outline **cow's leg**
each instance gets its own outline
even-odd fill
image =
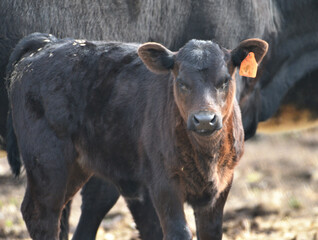
[[[198,207],[194,209],[194,213],[195,215],[197,232],[198,236],[198,240],[221,240],[222,238],[222,230],[223,216],[223,212],[224,206],[230,189],[230,185],[228,188],[221,193],[219,197],[216,201],[213,207]]]
[[[175,184],[161,175],[161,179],[153,182],[149,188],[150,195],[155,208],[159,218],[163,232],[164,240],[188,240],[192,239],[192,234],[186,222],[184,213],[183,204],[180,194],[177,189],[179,189],[173,185]]]
[[[126,199],[127,204],[133,217],[136,224],[137,229],[139,230],[140,238],[144,240],[152,239],[153,240],[162,240],[163,236],[161,227],[159,219],[153,205],[148,191],[145,191],[144,195],[143,195],[142,199]]]
[[[73,240],[94,240],[99,226],[103,218],[107,213],[113,206],[117,201],[119,197],[119,193],[114,185],[96,177],[92,177],[84,186],[81,193],[82,195],[82,205],[81,207],[82,211],[79,222],[73,237]]]

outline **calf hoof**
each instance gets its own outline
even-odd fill
[[[172,233],[165,235],[164,240],[192,240],[193,236],[192,237],[192,233],[188,227],[184,227],[186,228],[176,230]]]

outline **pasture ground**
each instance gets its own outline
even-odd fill
[[[258,135],[246,143],[245,154],[240,163],[236,169],[234,182],[226,206],[224,221],[224,240],[318,240],[318,129],[298,133],[293,133],[277,135]],[[0,239],[29,239],[20,211],[20,205],[22,201],[26,183],[24,173],[18,180],[11,176],[4,152],[0,152]],[[104,219],[98,233],[97,240],[138,240],[138,235],[135,226],[123,200],[121,199]],[[81,198],[78,193],[72,206],[71,225],[71,235],[74,230],[80,213]],[[186,205],[186,211],[190,227],[195,231],[194,221],[191,208]]]

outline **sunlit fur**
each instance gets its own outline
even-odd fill
[[[129,201],[149,201],[145,205],[156,208],[157,216],[153,210],[149,217],[153,219],[151,227],[157,231],[155,236],[186,240],[191,239],[191,233],[187,226],[183,211],[183,202],[191,204],[196,212],[199,236],[211,235],[218,239],[222,237],[222,219],[223,209],[232,181],[234,167],[238,162],[243,153],[244,135],[239,108],[235,97],[235,79],[229,79],[228,86],[223,87],[225,79],[229,75],[223,51],[217,45],[208,41],[192,41],[178,52],[173,53],[161,45],[152,43],[143,45],[126,43],[78,41],[71,39],[56,39],[35,52],[28,53],[16,63],[10,77],[9,91],[12,110],[12,120],[20,152],[24,162],[28,180],[28,184],[22,207],[22,214],[31,237],[35,239],[57,239],[59,228],[59,217],[64,206],[87,180],[94,174],[109,180],[115,185],[120,193]],[[219,111],[223,120],[223,127],[208,136],[201,136],[187,129],[185,117],[188,111],[201,111],[201,109]],[[176,90],[176,77],[189,75],[192,83],[192,93],[181,97]],[[35,34],[26,39],[16,51],[16,57],[30,42],[43,42],[47,36],[40,34]],[[213,219],[211,228],[203,228],[208,211]],[[142,231],[143,236],[149,239],[149,232]],[[193,106],[188,97],[195,101]],[[202,64],[195,63],[202,60]]]

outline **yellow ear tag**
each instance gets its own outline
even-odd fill
[[[241,62],[239,73],[242,76],[253,78],[255,78],[257,73],[257,69],[258,65],[256,61],[255,56],[253,52],[249,52],[245,59]]]

